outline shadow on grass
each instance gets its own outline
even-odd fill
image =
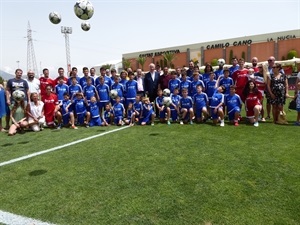
[[[30,142],[28,141],[25,141],[21,142],[16,143],[18,144],[26,144]]]
[[[159,133],[150,133],[149,136],[159,136],[161,134]]]
[[[46,171],[48,170],[35,170],[28,173],[30,174],[28,175],[33,176],[37,176],[42,175],[48,172]]]
[[[12,143],[7,143],[0,146],[5,147],[11,146],[14,144]]]

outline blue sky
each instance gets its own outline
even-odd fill
[[[1,20],[0,27],[0,69],[13,74],[19,60],[20,68],[27,72],[27,38],[27,24],[29,20],[33,31],[34,47],[38,69],[48,67],[53,77],[57,75],[57,67],[66,67],[65,39],[60,30],[61,26],[71,26],[74,33],[70,35],[71,59],[72,66],[77,66],[80,72],[83,65],[90,67],[103,62],[122,58],[122,53],[126,53],[216,40],[289,30],[300,29],[300,0],[277,1],[273,0],[233,1],[172,0],[164,0],[160,1],[154,0],[113,0],[109,1],[91,0],[95,10],[94,16],[89,20],[92,29],[87,32],[81,30],[80,25],[82,21],[75,16],[73,9],[76,0],[33,0],[29,1],[23,0],[0,0],[0,16]],[[48,16],[51,11],[58,11],[62,17],[62,22],[57,25],[50,23]]]

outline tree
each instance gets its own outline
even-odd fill
[[[3,80],[2,76],[0,76],[0,84],[3,84],[4,82],[4,78]]]
[[[100,66],[105,68],[106,71],[106,69],[110,69],[112,65],[113,64],[107,64]]]
[[[136,59],[138,63],[142,66],[142,70],[144,71],[144,65],[146,61],[146,57],[140,57]]]
[[[218,59],[213,59],[211,62],[211,66],[217,66],[218,64]]]
[[[131,61],[127,59],[123,59],[122,64],[123,64],[123,68],[126,70],[131,67]]]
[[[169,52],[167,52],[162,55],[167,64],[167,66],[171,68],[172,67],[172,63],[175,59],[176,58],[175,53]]]
[[[293,59],[294,57],[297,58],[298,56],[298,54],[296,50],[290,50],[287,55],[287,59]]]

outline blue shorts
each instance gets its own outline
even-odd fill
[[[159,118],[162,119],[166,118],[166,109],[164,109],[164,110],[159,112]]]
[[[64,125],[68,125],[70,120],[70,113],[71,112],[67,113],[62,116],[63,122]]]
[[[219,115],[218,114],[219,109],[223,109],[222,105],[221,107],[218,108],[217,113],[214,113],[214,109],[216,108],[211,108],[211,115],[212,119],[218,119]]]
[[[207,108],[205,107],[205,106],[198,109],[197,108],[195,114],[196,112],[196,116],[197,120],[199,117],[201,120],[202,116],[202,112],[203,108]]]
[[[300,112],[300,108],[296,108],[296,111],[299,112]]]
[[[240,113],[241,110],[240,107],[236,106],[236,107],[229,111],[228,114],[229,121],[235,120],[234,119],[234,117],[236,112]]]
[[[105,105],[110,102],[108,101],[104,102],[99,102],[99,110],[101,114],[103,108],[103,112],[105,109]]]
[[[80,125],[84,124],[84,119],[87,113],[86,110],[85,112],[78,114],[77,115],[77,124],[81,124]]]
[[[141,118],[141,123],[144,123],[142,122],[147,123],[148,123],[152,120],[151,119],[152,114],[155,114],[153,110],[150,110],[145,116],[144,114],[142,120]]]
[[[173,109],[171,109],[171,117],[172,121],[176,121],[178,118],[178,114],[177,110]]]
[[[118,116],[114,118],[114,121],[115,125],[118,125],[120,120],[122,121],[123,120],[123,116]]]
[[[90,120],[89,125],[90,127],[97,126],[101,126],[102,124],[102,122],[100,116],[99,117],[93,118]]]

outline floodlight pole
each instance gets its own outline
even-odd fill
[[[61,33],[63,33],[65,37],[65,43],[66,53],[67,65],[67,69],[69,73],[71,70],[71,66],[70,53],[69,38],[69,34],[72,34],[72,27],[69,27],[61,26]]]

